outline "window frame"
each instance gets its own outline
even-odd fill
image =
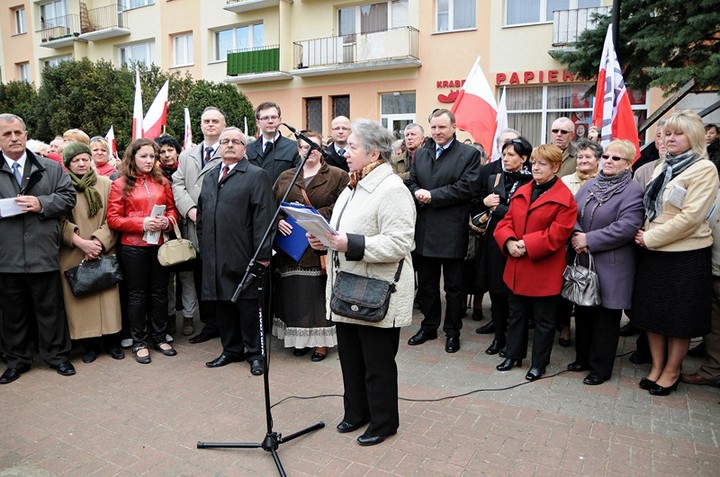
[[[119,6],[118,10],[121,12],[127,11],[154,5],[156,3],[155,0],[122,0],[118,1]]]
[[[22,62],[16,64],[17,68],[17,75],[18,81],[24,82],[26,83],[30,83],[30,62]]]
[[[477,30],[477,2],[474,0],[446,0],[448,5],[447,13],[447,22],[448,24],[447,29],[441,30],[439,18],[440,13],[439,4],[441,0],[435,0],[435,15],[434,33],[447,33]],[[456,28],[454,24],[455,20],[455,12],[456,2],[461,2],[463,1],[467,2],[474,7],[473,25]]]
[[[260,48],[265,46],[264,22],[260,21],[258,22],[235,26],[228,28],[213,30],[213,57],[212,61],[217,62],[227,61],[227,52],[233,50]],[[232,45],[222,55],[219,49],[220,45],[218,39],[220,34],[231,32]],[[237,43],[238,31],[244,28],[249,28],[248,38],[250,41],[250,46],[240,47]],[[259,26],[263,29],[259,32],[260,38],[260,44],[255,44],[258,37],[256,30]]]
[[[53,66],[57,66],[60,62],[65,61],[70,61],[74,60],[72,55],[63,55],[61,56],[54,57],[50,58],[47,58],[43,60],[43,67],[45,68]]]
[[[383,4],[387,5],[387,14],[385,30],[374,30],[371,32],[386,31],[393,29],[405,27],[409,26],[409,14],[406,15],[405,21],[398,20],[394,4],[405,4],[406,12],[409,12],[409,0],[387,0],[385,1],[375,1],[358,5],[344,6],[337,9],[336,19],[338,36],[347,36],[357,34],[372,33],[362,31],[362,13],[361,9],[365,7],[371,7],[375,5]],[[352,10],[353,12],[354,27],[352,32],[341,32],[341,17],[343,10],[348,12]]]
[[[504,25],[506,27],[511,27],[533,25],[544,24],[553,22],[552,12],[550,12],[550,18],[546,18],[544,19],[540,18],[535,21],[525,22],[509,23],[508,21],[509,3],[513,0],[505,0]],[[547,16],[548,0],[533,0],[535,1],[539,1],[539,14]],[[579,9],[579,2],[583,0],[568,0],[568,6],[566,10],[572,10]],[[594,0],[598,3],[593,7],[581,7],[584,8],[595,8],[603,6],[603,0]]]
[[[66,0],[51,0],[38,4],[38,18],[40,21],[40,30],[43,30],[56,27],[67,27],[66,15],[68,14],[68,8]],[[49,16],[43,12],[47,12],[51,8],[53,16]]]
[[[155,42],[151,40],[150,41],[131,43],[122,45],[118,45],[118,64],[121,66],[129,66],[130,62],[138,63],[142,62],[132,56],[132,49],[135,48],[144,46],[146,58],[142,60],[145,65],[150,66],[155,63]],[[123,52],[130,52],[131,54],[129,58],[123,59]]]
[[[11,9],[13,10],[14,36],[15,35],[27,34],[27,18],[26,11],[24,6]]]
[[[192,66],[194,63],[193,32],[183,32],[183,33],[172,34],[173,58],[173,67]],[[179,41],[183,43],[184,51],[184,58],[179,58],[178,53],[179,50],[178,45]]]

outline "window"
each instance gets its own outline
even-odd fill
[[[28,61],[23,63],[17,63],[18,80],[23,82],[30,83],[30,67]]]
[[[176,66],[192,65],[194,63],[193,54],[193,36],[192,33],[173,35],[173,65]]]
[[[154,46],[154,42],[147,42],[145,43],[139,43],[131,45],[127,45],[119,48],[119,64],[126,66],[132,62],[139,63],[143,63],[149,66],[154,63],[155,50]]]
[[[155,3],[155,0],[122,0],[118,3],[121,11],[133,9],[156,4]]]
[[[545,143],[549,141],[549,129],[555,119],[562,116],[568,117],[575,123],[576,133],[576,139],[585,137],[591,123],[593,97],[584,98],[585,93],[594,85],[590,83],[573,83],[559,85],[523,87],[507,87],[506,94],[509,127],[516,129],[534,145]],[[647,103],[645,94],[630,91],[634,113],[639,124],[647,117]]]
[[[305,116],[306,129],[317,131],[322,131],[322,98],[318,97],[314,97],[312,98],[305,98]]]
[[[549,22],[553,21],[553,11],[560,10],[571,10],[581,8],[601,7],[602,0],[506,0],[506,25],[525,24],[530,23]]]
[[[408,15],[408,0],[393,0],[393,1],[369,4],[338,9],[338,28],[339,36],[352,35],[356,33],[367,33],[383,31],[393,28],[408,26],[409,22]]]
[[[264,24],[258,23],[215,32],[215,46],[214,59],[217,61],[226,61],[228,49],[229,50],[256,48],[264,46]]]
[[[436,0],[436,31],[439,32],[476,28],[476,4],[475,0]]]
[[[26,27],[26,13],[24,8],[18,8],[13,10],[14,24],[14,30],[15,28],[14,34],[18,35],[20,34],[24,34],[27,32]]]
[[[49,2],[43,3],[39,6],[40,10],[41,30],[44,30],[57,27],[67,27],[67,20],[66,15],[67,9],[64,0],[57,0]]]
[[[331,96],[332,108],[332,117],[334,118],[340,116],[350,117],[350,95],[346,95],[342,96]]]
[[[72,55],[64,55],[66,56],[62,56],[48,59],[44,60],[44,67],[58,66],[62,61],[70,61],[73,59]]]
[[[408,124],[415,122],[416,110],[416,92],[392,92],[394,93],[381,94],[380,100],[381,112],[381,124],[396,135],[399,139],[401,133]]]

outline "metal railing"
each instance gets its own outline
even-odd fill
[[[106,6],[87,10],[87,21],[82,17],[82,33],[86,33],[111,28],[127,28],[128,24],[128,15],[127,11],[122,9],[122,5],[118,4],[111,4]]]
[[[81,32],[81,27],[80,16],[76,14],[68,14],[59,17],[48,19],[41,18],[40,28],[38,32],[41,36],[41,41],[44,42],[60,39],[72,36],[78,37]]]
[[[271,45],[262,47],[232,50],[227,51],[227,76],[235,76],[245,74],[279,71],[279,55],[280,49],[279,45]]]
[[[419,59],[419,31],[412,27],[401,27],[382,31],[321,38],[294,42],[294,64],[297,69],[303,68],[341,64],[350,64],[406,58],[412,58]]]
[[[607,6],[596,7],[568,10],[553,11],[553,46],[557,47],[573,45],[582,33],[587,30],[592,30],[597,26],[596,15],[608,15],[611,11],[611,7]]]

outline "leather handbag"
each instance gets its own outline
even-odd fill
[[[470,229],[480,236],[485,234],[490,223],[491,216],[491,212],[488,210],[474,216],[470,218],[469,225]]]
[[[567,265],[563,275],[564,282],[562,287],[561,296],[574,303],[580,306],[596,306],[601,304],[601,300],[599,278],[595,270],[592,255],[588,252],[589,262],[588,268],[580,265],[578,261],[579,254],[576,255],[572,265]]]
[[[190,261],[196,258],[196,252],[195,248],[190,240],[182,238],[180,230],[177,223],[173,222],[173,226],[176,238],[171,240],[165,232],[163,244],[159,247],[157,256],[160,264],[165,267],[169,267]]]
[[[77,297],[88,295],[110,288],[120,282],[123,278],[117,257],[114,253],[94,260],[82,260],[80,264],[64,271],[72,293]]]
[[[381,280],[358,275],[343,271],[338,272],[335,276],[330,303],[330,308],[333,313],[346,317],[369,322],[378,322],[383,320],[388,310],[391,295],[396,291],[396,285],[401,274],[403,261],[400,261],[393,283]],[[334,261],[336,271],[339,263],[335,252]]]

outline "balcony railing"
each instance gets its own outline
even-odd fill
[[[226,0],[226,4],[223,8],[228,11],[236,13],[242,13],[266,8],[279,6],[279,0]]]
[[[112,4],[103,7],[87,10],[85,14],[81,12],[81,21],[83,38],[91,40],[100,40],[120,36],[129,35],[130,31],[128,25],[128,12],[124,10],[120,4]]]
[[[272,45],[263,47],[233,50],[228,51],[227,58],[227,76],[236,76],[246,74],[261,73],[279,71],[279,57],[280,50],[279,45]]]
[[[81,34],[81,27],[80,16],[76,14],[68,14],[59,17],[48,19],[41,19],[39,32],[43,43],[56,42],[59,40],[66,40],[70,43]]]
[[[294,42],[294,63],[297,69],[344,64],[355,64],[396,60],[411,58],[419,59],[419,31],[411,26],[383,31],[322,38]]]
[[[603,7],[598,7],[553,11],[553,47],[559,47],[568,46],[576,43],[578,38],[584,31],[596,28],[597,23],[594,18],[597,14],[602,15],[606,15],[610,13],[612,7],[607,6]]]

